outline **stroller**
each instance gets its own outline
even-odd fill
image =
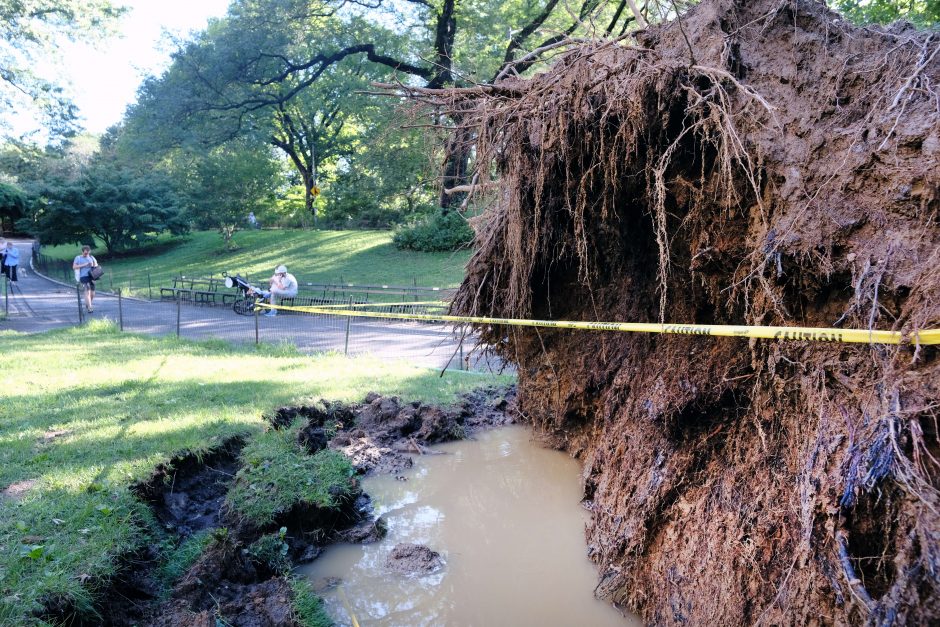
[[[227,288],[236,288],[240,292],[236,297],[233,303],[233,309],[236,314],[248,316],[254,314],[256,309],[261,309],[256,306],[256,302],[267,297],[266,293],[262,290],[252,285],[246,280],[238,275],[232,276],[224,274],[224,283]]]

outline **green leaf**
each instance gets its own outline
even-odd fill
[[[43,556],[45,548],[43,545],[24,545],[21,549],[21,557],[36,560]]]

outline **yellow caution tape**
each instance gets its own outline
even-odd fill
[[[390,307],[415,306],[422,306],[429,307],[434,306],[441,307],[445,307],[450,304],[445,301],[428,301],[406,302],[395,302],[354,303],[345,303],[325,305],[316,305],[317,308],[332,309],[367,308]]]
[[[354,612],[351,607],[348,599],[342,585],[338,585],[338,590],[340,594],[342,602],[346,609],[352,623],[352,627],[360,627],[359,623]]]
[[[343,309],[335,309],[330,306],[314,306],[304,307],[282,306],[273,307],[262,303],[263,307],[297,312],[359,317],[515,326],[627,332],[772,339],[794,341],[885,344],[900,344],[933,345],[940,344],[940,329],[920,331],[912,335],[891,331],[829,328],[732,325],[709,325],[607,322],[532,320],[520,319],[421,314],[412,314]]]

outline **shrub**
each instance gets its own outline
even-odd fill
[[[444,251],[453,251],[466,246],[472,242],[474,234],[467,222],[456,210],[448,210],[440,209],[429,218],[412,226],[401,229],[395,235],[393,240],[397,248],[405,250],[412,250],[425,252]]]
[[[283,526],[278,533],[272,533],[263,535],[245,550],[252,560],[279,574],[288,572],[292,566],[291,560],[288,556],[289,547],[285,539],[287,529]]]

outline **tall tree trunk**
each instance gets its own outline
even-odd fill
[[[317,210],[314,204],[315,197],[310,190],[315,183],[307,181],[305,175],[305,185],[304,183],[305,191],[305,211],[312,215],[314,228],[316,228],[318,224],[318,217]]]
[[[447,143],[442,170],[442,185],[439,200],[439,206],[447,210],[460,207],[467,194],[463,192],[447,194],[446,190],[457,186],[466,185],[469,181],[468,177],[471,146],[471,139],[470,132],[461,125],[459,118],[455,118],[456,126]]]

